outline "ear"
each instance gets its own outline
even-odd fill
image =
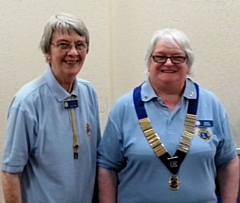
[[[51,56],[48,54],[46,54],[44,55],[47,63],[50,63],[51,61]]]

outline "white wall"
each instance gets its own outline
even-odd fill
[[[186,33],[192,43],[196,58],[194,65],[195,81],[216,93],[223,103],[229,113],[232,128],[238,146],[240,146],[240,91],[238,87],[238,80],[240,59],[239,55],[240,47],[240,28],[239,24],[240,14],[240,0],[234,0],[73,0],[69,1],[63,0],[0,0],[0,82],[1,86],[0,97],[0,113],[1,117],[0,128],[0,157],[2,154],[5,131],[7,110],[11,99],[21,86],[42,74],[46,67],[43,56],[38,46],[46,20],[51,16],[59,12],[68,12],[81,18],[87,26],[90,32],[90,51],[83,69],[79,76],[92,82],[96,87],[99,98],[102,130],[106,122],[108,112],[111,106],[118,97],[142,82],[146,78],[143,73],[145,69],[144,60],[147,45],[154,31],[167,27],[180,29]],[[3,197],[0,192],[0,202]]]

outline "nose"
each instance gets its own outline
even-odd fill
[[[78,51],[76,49],[74,45],[73,44],[68,52],[69,55],[78,55]]]
[[[173,64],[170,58],[167,58],[166,63],[165,61],[164,65],[173,65]]]

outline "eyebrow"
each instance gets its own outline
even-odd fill
[[[167,56],[179,56],[186,55],[185,52],[175,52],[168,54],[167,54],[163,52],[156,52],[154,53],[153,51],[153,54],[155,54]]]
[[[56,41],[57,43],[61,42],[65,42],[70,43],[70,41],[66,39],[60,39]],[[82,40],[78,40],[73,43],[77,43],[82,42],[80,43],[85,43],[87,42]]]

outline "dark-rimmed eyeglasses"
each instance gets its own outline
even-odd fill
[[[50,44],[57,48],[61,51],[64,52],[68,52],[72,49],[72,45],[68,43],[64,42],[61,42],[57,44],[52,43]],[[82,42],[80,42],[74,45],[77,52],[83,52],[83,51],[87,50],[87,44]]]
[[[170,59],[173,64],[180,64],[184,62],[185,62],[186,58],[185,56],[172,56],[170,57],[162,55],[152,55],[153,61],[157,63],[164,63],[168,60],[166,59]]]

